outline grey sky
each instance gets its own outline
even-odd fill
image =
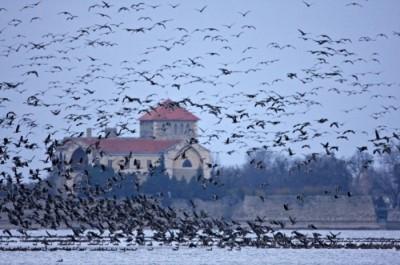
[[[289,146],[299,156],[311,152],[324,152],[321,143],[328,142],[339,147],[338,157],[351,155],[358,146],[369,145],[369,151],[374,150],[368,140],[374,137],[375,127],[384,135],[391,136],[393,132],[398,132],[399,115],[400,9],[400,2],[395,0],[358,0],[359,6],[347,5],[353,1],[306,1],[312,4],[309,8],[301,1],[172,1],[148,2],[144,5],[132,6],[140,1],[113,1],[111,8],[95,7],[88,11],[88,6],[104,4],[100,1],[44,1],[33,8],[21,9],[35,1],[2,1],[0,5],[8,10],[0,12],[0,82],[25,82],[16,89],[0,90],[0,96],[12,100],[0,102],[0,118],[10,111],[16,111],[20,124],[24,113],[33,113],[28,117],[37,123],[37,127],[30,129],[23,123],[22,132],[32,131],[31,140],[41,142],[50,131],[57,131],[53,138],[61,138],[67,135],[64,129],[72,125],[71,132],[82,132],[88,127],[98,127],[99,110],[106,112],[110,127],[128,121],[131,128],[137,128],[138,111],[167,98],[178,100],[189,98],[195,103],[222,106],[221,122],[205,108],[187,107],[200,117],[201,140],[213,153],[218,153],[222,164],[233,165],[243,162],[248,148],[266,145],[271,149],[286,154]],[[275,92],[285,98],[284,112],[275,112],[259,106],[255,107],[255,102],[278,96]],[[294,143],[300,135],[293,132],[294,124],[310,121],[307,131],[310,139]],[[153,101],[143,105],[121,102],[125,95],[144,99],[150,94]],[[277,132],[285,132],[291,138],[285,146],[272,147]],[[20,135],[13,133],[15,125],[8,127],[3,124],[0,128],[0,135],[18,139]],[[241,110],[250,114],[236,123],[226,116]],[[66,119],[70,113],[91,115],[90,120],[85,119],[71,122]],[[39,99],[39,106],[28,106],[25,101],[32,95]],[[350,128],[357,133],[348,136],[350,140],[336,139]],[[41,50],[34,49],[32,43],[46,43],[58,39]],[[41,65],[31,65],[33,56],[53,56],[35,61]],[[266,122],[264,127],[247,128],[258,121]],[[321,51],[331,52],[332,56],[317,55],[310,52]],[[114,115],[125,107],[133,108],[120,115]],[[145,33],[126,31],[144,27]],[[341,75],[330,78],[323,75],[335,72]],[[143,77],[150,78],[157,73],[152,80],[158,85],[153,85]],[[320,124],[315,120],[327,118],[327,123]],[[234,140],[232,144],[223,144],[228,137]],[[333,122],[339,122],[339,128],[328,126]],[[313,40],[330,40],[321,45]],[[233,72],[224,76],[222,68]],[[78,16],[71,20],[65,19],[72,16],[62,11]],[[289,79],[290,72],[296,74],[297,78]],[[299,29],[307,34],[303,41]],[[219,138],[208,139],[211,134],[217,134]],[[25,73],[36,70],[39,76]],[[46,131],[46,124],[50,124],[55,127]],[[47,33],[66,34],[52,37]],[[33,155],[28,152],[24,153],[28,159]],[[267,121],[281,122],[275,126]],[[312,149],[301,148],[307,143]],[[245,94],[257,94],[253,99]],[[50,112],[61,110],[58,116]],[[335,42],[344,38],[352,41]],[[243,137],[231,138],[234,133]],[[169,5],[180,3],[175,9]],[[203,12],[195,10],[206,6]],[[124,6],[129,10],[117,11]],[[317,132],[322,135],[312,138]],[[43,104],[64,104],[43,106]],[[84,35],[74,40],[80,33]]]

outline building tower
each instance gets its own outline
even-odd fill
[[[140,137],[158,140],[173,140],[171,139],[181,140],[197,138],[197,121],[200,119],[171,100],[167,100],[159,104],[157,108],[155,108],[139,118],[140,124]]]

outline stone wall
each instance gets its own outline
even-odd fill
[[[303,201],[298,200],[296,196],[276,195],[266,197],[263,202],[258,196],[246,196],[243,201],[235,204],[231,204],[226,200],[208,201],[194,200],[197,210],[203,210],[208,213],[211,217],[221,217],[230,218],[242,222],[250,220],[255,220],[257,216],[263,219],[267,222],[276,221],[282,221],[288,229],[307,228],[311,223],[318,228],[333,229],[377,229],[385,227],[378,223],[372,199],[370,196],[354,196],[352,197],[342,196],[336,199],[332,196],[306,196]],[[173,207],[182,208],[190,212],[191,208],[188,202],[180,201],[173,202]],[[289,216],[297,221],[294,225],[289,221]],[[283,204],[289,205],[289,210],[284,210]],[[394,220],[400,221],[400,213]]]
[[[357,223],[358,228],[378,228],[376,216],[372,198],[368,196],[359,196],[355,197],[339,196],[339,199],[332,196],[307,196],[300,200],[295,196],[273,195],[275,196],[268,196],[262,201],[259,197],[251,196],[247,196],[237,210],[232,217],[235,219],[254,219],[259,216],[268,220],[281,220],[289,222],[289,216],[294,217],[300,226],[311,224],[317,224],[321,227],[328,227],[333,225],[344,229],[348,225],[353,226]],[[289,210],[285,210],[283,206],[284,204],[288,205]]]
[[[396,209],[391,209],[388,211],[387,222],[385,225],[386,228],[393,229],[400,229],[400,209],[398,208]]]
[[[209,151],[198,144],[193,144],[189,145],[184,142],[182,142],[166,153],[164,157],[165,161],[165,165],[167,172],[170,176],[176,175],[179,179],[185,178],[187,180],[196,175],[198,171],[198,169],[202,169],[203,175],[206,179],[210,177],[211,171],[207,164],[211,162],[211,156]],[[189,160],[193,167],[189,168],[183,166],[185,160]]]
[[[126,165],[124,170],[120,171],[126,173],[132,172],[143,173],[148,172],[149,168],[150,162],[152,166],[158,166],[160,159],[160,155],[154,154],[144,154],[142,155],[138,154],[134,154]],[[120,168],[119,164],[124,164],[126,155],[108,155],[100,158],[100,163],[107,166],[111,166],[117,172]]]
[[[141,121],[140,124],[140,137],[143,138],[152,138],[154,134],[153,123],[152,121]]]
[[[197,137],[197,127],[196,122],[188,121],[153,121],[153,129],[154,127],[153,134],[154,138],[159,139],[188,139],[192,137]],[[141,129],[142,131],[142,126]]]

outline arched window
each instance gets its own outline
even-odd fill
[[[191,168],[192,166],[192,164],[190,160],[187,159],[183,161],[182,166],[182,167],[187,168]]]
[[[71,157],[71,163],[72,167],[77,169],[82,168],[86,166],[88,162],[88,159],[86,154],[83,149],[79,147],[79,148],[74,151]]]

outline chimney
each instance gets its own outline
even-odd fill
[[[86,137],[92,137],[92,128],[87,128],[86,131]]]
[[[111,138],[119,136],[117,134],[117,129],[115,128],[106,128],[105,131],[105,138]]]

